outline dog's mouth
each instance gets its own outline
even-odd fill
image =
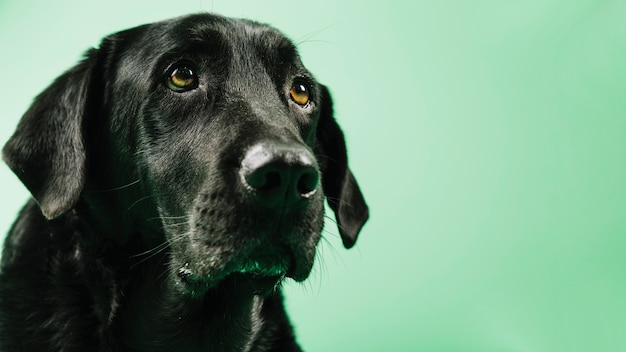
[[[234,283],[239,291],[247,291],[253,294],[262,295],[267,295],[277,290],[285,279],[299,277],[295,270],[296,265],[293,260],[285,257],[275,257],[273,258],[247,258],[244,260],[234,260],[227,265],[222,269],[213,270],[208,273],[199,272],[192,269],[189,263],[185,263],[177,272],[177,276],[184,285],[189,293],[193,295],[201,295],[210,289],[216,288],[226,282],[230,282]]]
[[[288,276],[291,272],[293,275],[293,269],[291,269],[294,265],[288,258],[282,257],[276,257],[272,258],[263,258],[247,260],[240,264],[238,268],[234,271],[243,274],[248,274],[267,277],[281,277]]]
[[[235,272],[225,276],[217,282],[209,285],[207,281],[199,280],[195,277],[191,276],[181,279],[183,286],[182,292],[191,298],[200,299],[208,294],[213,293],[220,295],[223,293],[233,297],[250,296],[256,295],[261,296],[269,296],[278,291],[286,277],[282,276],[271,276],[259,275],[251,273],[243,273]]]
[[[312,267],[313,258],[301,253],[296,253],[286,247],[272,248],[272,246],[265,246],[270,248],[262,251],[257,248],[246,251],[240,251],[236,253],[229,249],[222,248],[209,256],[214,260],[210,262],[204,262],[193,259],[193,255],[187,257],[187,261],[179,265],[176,274],[185,291],[193,296],[199,296],[214,288],[218,287],[224,282],[236,282],[239,290],[261,295],[267,295],[277,290],[285,279],[292,279],[296,281],[304,281],[308,276]]]

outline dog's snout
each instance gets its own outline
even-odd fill
[[[309,198],[314,194],[318,188],[320,176],[314,155],[308,149],[303,146],[286,145],[266,142],[258,144],[249,149],[242,161],[240,173],[242,182],[248,190],[265,203],[271,206],[287,206]]]

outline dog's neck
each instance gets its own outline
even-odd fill
[[[264,326],[264,321],[261,316],[264,298],[253,294],[237,291],[235,282],[227,282],[216,288],[210,290],[202,297],[193,297],[182,292],[172,276],[166,273],[145,272],[138,271],[133,279],[140,282],[131,287],[125,293],[127,300],[120,309],[120,331],[124,334],[123,339],[127,348],[134,351],[251,351],[256,344],[259,333]],[[157,265],[150,265],[149,267],[164,267]]]

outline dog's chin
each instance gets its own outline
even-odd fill
[[[285,278],[286,277],[281,275],[271,276],[259,275],[251,273],[233,273],[226,277],[218,283],[218,286],[232,286],[232,289],[237,290],[237,294],[248,295],[269,296],[276,292],[280,289]]]
[[[279,290],[285,277],[283,276],[261,276],[249,273],[231,273],[216,281],[213,279],[198,279],[197,277],[189,276],[180,279],[180,287],[183,294],[193,299],[200,299],[212,294],[219,295],[226,294],[234,299],[238,297],[268,296]]]
[[[300,282],[306,279],[310,273],[312,264],[298,263],[293,259],[288,257],[276,257],[274,258],[261,258],[244,260],[239,262],[234,261],[225,267],[228,269],[215,270],[202,274],[195,272],[187,266],[178,269],[177,276],[184,293],[193,297],[201,297],[212,291],[232,290],[241,295],[253,295],[268,296],[279,290],[285,280],[290,279]]]

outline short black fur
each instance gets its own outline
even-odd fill
[[[324,220],[324,198],[333,208],[345,247],[351,247],[368,216],[368,208],[348,166],[343,134],[333,117],[330,94],[302,65],[294,45],[274,28],[256,22],[201,14],[141,26],[111,35],[37,97],[3,150],[3,158],[34,196],[22,210],[7,236],[0,266],[0,351],[300,351],[282,302],[281,284],[286,277],[303,282],[311,271]],[[173,91],[167,82],[176,65],[188,65],[197,81],[189,90]],[[309,102],[300,105],[289,95],[295,81],[308,85]]]

